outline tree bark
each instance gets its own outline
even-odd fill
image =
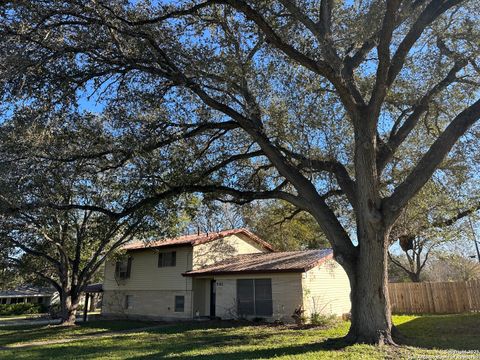
[[[69,291],[62,291],[61,302],[61,321],[60,325],[67,326],[71,326],[75,325],[76,316],[79,303],[79,296],[72,296]]]
[[[409,275],[409,277],[412,282],[419,283],[421,281],[420,278],[420,273],[418,272],[411,272],[407,274]]]
[[[355,263],[347,273],[350,279],[352,308],[351,311],[351,326],[348,334],[346,340],[352,343],[385,344],[395,344],[392,338],[392,329],[391,310],[388,292],[387,261],[388,235],[386,231],[379,231],[378,233],[366,238],[359,239],[359,252]]]

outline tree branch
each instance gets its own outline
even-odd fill
[[[421,188],[429,179],[433,173],[457,141],[480,117],[480,99],[457,115],[437,139],[402,183],[396,188],[391,196],[383,200],[383,211],[387,218],[389,223],[393,223],[400,211],[405,205]]]
[[[406,119],[401,127],[396,131],[393,129],[388,141],[384,146],[380,147],[377,157],[377,169],[380,174],[382,171],[393,156],[398,148],[405,140],[417,124],[422,114],[428,110],[429,104],[435,96],[445,89],[457,79],[456,74],[467,65],[467,61],[457,61],[445,77],[428,91],[417,103],[413,108],[413,112]]]

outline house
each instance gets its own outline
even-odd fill
[[[41,304],[48,307],[56,295],[56,291],[50,288],[45,288],[29,286],[21,286],[11,290],[0,290],[0,304],[7,304],[28,303]]]
[[[331,249],[305,251],[275,252],[270,245],[246,229],[237,229],[217,233],[184,236],[173,239],[145,243],[141,242],[130,243],[124,246],[125,256],[108,260],[105,267],[103,290],[102,315],[107,316],[172,320],[183,320],[205,317],[218,317],[223,319],[246,318],[262,318],[266,320],[290,322],[295,309],[302,307],[308,316],[313,313],[320,313],[341,315],[350,311],[350,288],[346,273],[334,259]]]

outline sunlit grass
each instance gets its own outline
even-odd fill
[[[226,322],[209,322],[167,325],[152,329],[101,338],[75,341],[69,343],[20,348],[10,348],[0,351],[0,359],[98,359],[102,358],[117,359],[172,359],[179,360],[194,359],[198,360],[277,359],[410,359],[422,356],[451,358],[456,350],[480,350],[480,315],[428,316],[394,316],[394,322],[407,337],[407,345],[397,348],[362,345],[346,346],[340,342],[328,340],[334,338],[340,338],[347,333],[349,323],[341,322],[334,327],[326,329],[317,328],[297,329],[287,326],[243,325]],[[61,329],[57,327],[42,327],[19,330],[12,329],[10,333],[0,332],[0,337],[3,346],[10,346],[20,342],[37,341],[47,338],[74,338],[78,335],[101,333],[109,330],[144,327],[145,323],[123,322],[103,322],[97,321],[70,329]],[[480,353],[464,353],[465,358],[480,358]],[[443,340],[449,338],[449,343]]]

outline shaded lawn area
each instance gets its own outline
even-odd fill
[[[118,331],[138,328],[142,328],[157,325],[153,322],[131,321],[92,321],[71,327],[37,325],[25,326],[26,325],[0,327],[0,346],[7,346],[12,344],[52,340],[57,339],[63,339],[74,338],[81,335],[92,335],[103,334],[112,331]],[[1,360],[3,353],[0,353]]]
[[[459,354],[447,349],[466,350],[474,350],[478,352],[462,353],[463,358],[480,360],[480,314],[466,315],[430,316],[395,316],[394,321],[403,333],[408,336],[407,345],[397,348],[362,345],[346,346],[340,342],[326,339],[345,336],[349,323],[343,322],[329,329],[314,328],[306,329],[296,329],[288,326],[244,325],[226,322],[209,322],[168,325],[157,328],[125,334],[119,334],[105,338],[74,341],[67,344],[55,344],[13,349],[0,350],[0,359],[48,359],[52,358],[75,359],[109,358],[114,359],[151,359],[170,358],[178,360],[194,359],[199,360],[274,359],[409,359],[428,356],[430,358],[436,357],[449,358]],[[5,334],[0,333],[0,338],[4,346],[18,342],[22,342],[46,338],[73,337],[77,335],[130,327],[144,327],[149,325],[141,322],[130,322],[96,321],[70,329],[46,327],[24,329],[7,335],[8,340],[3,339]]]

